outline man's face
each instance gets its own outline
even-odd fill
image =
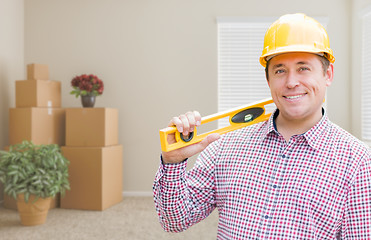
[[[333,79],[333,65],[331,64],[324,74],[324,72],[319,56],[309,53],[285,53],[274,57],[270,60],[269,69],[268,67],[269,77],[268,82],[271,92],[272,97],[277,107],[280,111],[279,117],[284,120],[293,121],[309,121],[314,120],[318,121],[322,114],[321,111],[322,103],[325,97],[326,87],[330,85]]]

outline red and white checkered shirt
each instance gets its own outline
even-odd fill
[[[156,176],[153,187],[155,203],[161,224],[166,231],[177,232],[182,231],[205,218],[217,207],[219,214],[218,239],[371,239],[371,165],[369,148],[345,131],[334,124],[324,115],[320,121],[306,133],[294,136],[287,142],[275,129],[272,116],[268,121],[256,124],[224,135],[217,141],[209,145],[199,156],[192,170],[186,171],[187,161],[177,164],[161,164]]]

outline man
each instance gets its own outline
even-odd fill
[[[269,120],[219,136],[215,134],[210,135],[200,143],[169,152],[162,152],[162,161],[154,182],[154,198],[160,221],[165,230],[175,232],[182,231],[205,218],[217,207],[219,214],[218,239],[371,239],[371,164],[369,148],[329,120],[322,106],[326,89],[333,81],[333,65],[334,59],[326,31],[317,21],[302,14],[292,14],[283,16],[270,26],[265,36],[263,53],[260,59],[261,64],[266,68],[266,76],[273,100],[277,108]],[[196,111],[171,119],[170,124],[186,135],[199,125],[201,117]],[[192,170],[186,173],[187,158],[202,151]]]

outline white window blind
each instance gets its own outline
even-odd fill
[[[245,18],[241,19],[229,18],[218,18],[218,112],[227,110],[231,108],[257,101],[269,97],[270,93],[265,77],[264,69],[260,64],[258,59],[261,54],[265,32],[274,19],[263,19]],[[218,125],[222,127],[229,125],[228,119],[220,119]]]
[[[277,18],[240,18],[224,17],[217,19],[218,29],[218,112],[223,111],[246,104],[255,102],[271,96],[269,88],[266,81],[264,68],[259,64],[259,58],[262,52],[265,32],[268,28]],[[325,28],[328,20],[327,17],[315,17]],[[229,125],[228,119],[221,119],[218,123],[219,127],[223,127]],[[275,108],[273,103],[266,111],[271,113]]]
[[[361,65],[362,71],[362,86],[361,90],[362,102],[362,136],[363,140],[371,141],[371,8],[362,16],[362,67]]]

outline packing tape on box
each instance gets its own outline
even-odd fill
[[[201,141],[208,135],[212,133],[217,133],[222,134],[242,128],[268,119],[273,112],[267,112],[267,106],[273,104],[273,100],[270,98],[260,101],[256,102],[211,115],[202,117],[201,121],[201,125],[207,123],[220,119],[227,117],[229,117],[229,124],[228,126],[217,129],[204,133],[197,135],[197,128],[185,138],[181,133],[177,131],[176,127],[168,127],[160,130],[160,134],[161,148],[163,152],[166,152],[181,148]],[[168,143],[168,135],[175,135],[175,143]]]

